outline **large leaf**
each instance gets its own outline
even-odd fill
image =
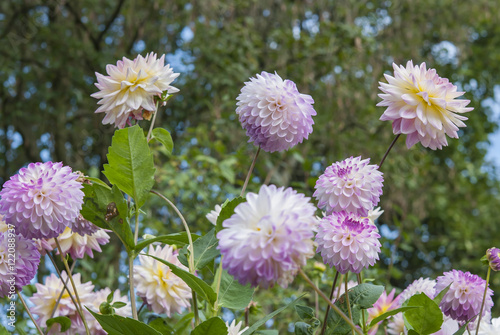
[[[210,286],[202,280],[194,275],[178,267],[177,266],[162,259],[148,254],[141,254],[151,257],[164,264],[168,266],[174,274],[180,278],[194,291],[202,298],[208,301],[213,306],[217,298],[216,294]]]
[[[220,251],[217,249],[218,241],[215,235],[215,229],[213,229],[205,235],[198,239],[193,243],[194,251],[194,263],[195,269],[200,270],[218,256],[220,255]],[[179,260],[183,265],[188,266],[187,253],[187,244],[184,248],[179,251]]]
[[[227,219],[232,216],[237,205],[246,201],[247,200],[243,197],[238,197],[231,200],[226,200],[222,206],[221,205],[221,210],[216,223],[216,232],[218,232],[223,229],[222,225],[223,221]]]
[[[244,332],[243,331],[242,335],[249,335],[256,331],[257,329],[263,325],[269,320],[276,316],[276,315],[280,313],[287,308],[295,306],[298,302],[305,294],[304,294],[299,297],[290,303],[269,314],[255,323],[249,328]]]
[[[142,129],[138,125],[122,129],[116,131],[112,139],[112,144],[107,155],[108,163],[104,165],[104,174],[112,184],[118,186],[119,189],[131,196],[140,208],[144,203],[154,183],[154,174],[155,170],[153,161],[153,157],[151,153]]]
[[[135,335],[139,334],[144,335],[164,335],[156,330],[155,329],[144,323],[130,318],[126,318],[121,316],[115,315],[103,315],[95,313],[88,308],[87,309],[96,319],[100,324],[105,331],[110,335]]]
[[[331,308],[328,315],[327,322],[328,330],[329,330],[328,334],[349,334],[352,330],[351,326],[337,313]],[[359,305],[352,305],[351,310],[352,320],[354,324],[358,324],[361,316],[361,310]],[[347,306],[347,302],[336,301],[335,304],[348,318],[349,316],[349,312]]]
[[[224,270],[222,270],[222,277],[220,283],[219,293],[218,298],[218,307],[225,307],[231,309],[238,310],[246,308],[252,299],[254,289],[248,284],[244,286],[239,283],[234,277],[229,274]],[[220,268],[216,274],[215,279],[212,285],[212,289],[216,290],[217,281],[220,274]]]
[[[191,335],[226,335],[228,334],[228,330],[226,325],[225,324],[223,320],[218,317],[213,317],[202,323],[197,326],[191,333]]]
[[[110,188],[97,183],[90,185],[84,184],[83,190],[85,194],[83,206],[81,212],[82,216],[86,219],[98,226],[105,229],[111,229],[120,239],[125,246],[128,252],[134,249],[134,244],[133,235],[130,226],[128,216],[128,207],[123,195],[117,187]]]
[[[71,321],[68,317],[62,316],[58,316],[60,317],[55,317],[47,320],[46,323],[47,326],[47,330],[50,330],[52,326],[56,323],[60,325],[60,332],[64,332],[68,330],[71,326]]]
[[[443,315],[437,303],[435,302],[423,293],[412,296],[404,305],[407,306],[420,306],[421,308],[412,309],[407,311],[403,314],[405,325],[408,329],[414,330],[421,335],[428,335],[436,332],[440,329],[443,322]]]
[[[152,132],[152,139],[154,139],[160,142],[164,146],[168,153],[168,154],[172,154],[174,144],[170,133],[166,129],[160,128],[154,128]]]
[[[135,251],[139,252],[145,248],[152,243],[159,242],[171,245],[175,245],[184,246],[190,243],[186,232],[181,232],[179,233],[175,233],[166,235],[162,235],[147,239],[139,241],[135,247]],[[199,238],[199,235],[191,234],[191,237],[193,241]]]
[[[362,309],[367,309],[373,306],[373,305],[378,299],[384,290],[384,286],[365,283],[356,286],[349,290],[349,300],[351,305],[358,305]],[[345,299],[345,294],[340,297],[339,301]]]
[[[168,325],[166,321],[159,317],[149,322],[149,326],[160,332],[161,334],[166,335],[170,335],[174,333],[174,329]]]

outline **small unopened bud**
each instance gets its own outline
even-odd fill
[[[500,249],[498,248],[491,248],[487,250],[486,255],[489,265],[493,271],[500,271]]]

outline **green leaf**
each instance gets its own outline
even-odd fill
[[[139,208],[145,203],[145,202],[154,183],[154,176],[155,170],[153,161],[153,157],[151,153],[142,129],[138,125],[122,129],[116,131],[112,139],[112,143],[107,156],[109,164],[105,164],[103,173],[107,177],[111,184],[115,185],[121,190],[133,198]]]
[[[300,305],[296,305],[298,306],[295,306],[296,311],[301,319],[301,320],[306,321],[315,318],[315,313],[313,308],[306,306]]]
[[[135,251],[139,252],[145,248],[152,243],[159,242],[171,245],[176,245],[183,246],[189,244],[188,236],[186,232],[179,232],[181,233],[176,233],[165,235],[156,236],[156,237],[139,241],[135,247]],[[192,241],[196,241],[200,237],[199,235],[191,234]]]
[[[352,330],[351,326],[337,313],[332,309],[329,312],[327,320],[327,325],[329,330],[328,334],[349,334]],[[361,316],[361,310],[359,305],[351,305],[352,320],[354,324],[358,324]],[[339,300],[335,302],[335,305],[340,308],[345,315],[349,316],[349,314],[346,301],[341,302],[339,298]]]
[[[256,331],[255,334],[258,335],[279,335],[279,334],[278,330],[259,330],[261,331]]]
[[[467,325],[468,327],[469,322],[468,322],[465,324],[454,333],[453,335],[463,335],[466,330],[467,330]]]
[[[409,310],[403,313],[403,315],[407,328],[415,330],[419,335],[428,335],[436,332],[440,329],[443,322],[443,315],[437,303],[435,302],[423,293],[412,296],[405,305],[412,306],[418,306],[423,307]]]
[[[152,132],[152,138],[160,142],[165,147],[168,152],[168,154],[172,154],[174,144],[170,133],[166,129],[160,128],[154,128]]]
[[[46,323],[47,327],[47,331],[50,330],[52,326],[56,323],[60,325],[60,332],[64,332],[68,330],[71,326],[71,321],[68,317],[62,316],[58,316],[60,317],[55,317],[47,320]]]
[[[193,314],[192,312],[185,315],[178,321],[176,323],[174,327],[174,330],[176,334],[184,334],[185,331],[189,326],[194,317],[194,312]]]
[[[174,330],[173,328],[169,326],[165,320],[159,317],[157,318],[156,318],[150,322],[149,321],[149,326],[160,332],[163,335],[169,335],[173,334]]]
[[[304,322],[296,322],[294,326],[295,326],[294,334],[299,335],[313,335],[314,333],[315,328],[314,328],[310,325]]]
[[[164,264],[168,266],[174,274],[180,278],[193,290],[202,298],[208,301],[213,306],[217,298],[216,294],[210,286],[202,280],[194,275],[160,258],[147,254],[141,254],[151,257]]]
[[[197,326],[191,333],[191,335],[227,335],[228,331],[227,327],[223,321],[218,317],[213,317],[202,323]]]
[[[256,331],[259,327],[266,323],[267,321],[275,316],[287,308],[295,306],[301,298],[305,296],[305,294],[304,294],[299,297],[290,303],[285,306],[282,307],[259,320],[244,332],[243,331],[242,335],[249,335]]]
[[[444,296],[449,290],[452,283],[451,283],[440,292],[439,293],[433,300],[439,306]]]
[[[123,307],[127,305],[126,303],[118,301],[119,302],[114,302],[112,305],[112,307],[118,309]]]
[[[200,270],[218,256],[220,255],[220,251],[217,248],[218,244],[218,240],[215,235],[215,229],[213,229],[205,235],[198,239],[193,243],[194,251],[194,263],[195,269]],[[187,254],[187,250],[188,244],[179,251],[179,260],[183,265],[188,266]]]
[[[224,270],[222,270],[222,276],[220,284],[219,294],[218,299],[218,306],[236,310],[238,310],[246,308],[252,299],[255,290],[248,284],[244,286],[239,283],[234,277],[229,274]],[[217,280],[220,273],[220,267],[215,277],[215,279],[212,285],[212,289],[216,290]]]
[[[128,252],[134,249],[134,241],[128,218],[128,206],[120,190],[115,186],[111,189],[96,183],[90,185],[84,184],[83,190],[85,195],[84,202],[81,212],[82,216],[86,219],[98,226],[105,229],[111,229],[120,239],[125,246]]]
[[[223,229],[222,225],[223,221],[224,221],[229,218],[234,214],[234,211],[235,207],[241,203],[245,202],[246,200],[245,198],[240,196],[235,198],[231,200],[226,200],[222,206],[221,207],[221,211],[217,219],[216,228],[216,233]]]
[[[357,304],[362,309],[367,309],[373,306],[373,305],[378,299],[384,291],[384,286],[379,285],[375,285],[367,283],[363,283],[356,286],[349,290],[349,299],[351,304]]]
[[[395,309],[391,310],[380,315],[374,319],[373,319],[369,325],[369,329],[370,328],[374,326],[381,321],[382,321],[389,317],[401,312],[404,312],[411,309],[418,308],[422,308],[419,306],[404,306],[406,307],[402,307]]]
[[[144,323],[130,318],[126,318],[121,316],[115,315],[104,315],[98,314],[87,308],[87,309],[96,319],[100,324],[105,331],[110,335],[135,335],[139,334],[144,335],[164,335],[148,325]]]

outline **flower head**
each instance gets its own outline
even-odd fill
[[[183,309],[190,307],[191,290],[187,284],[177,276],[173,274],[168,266],[148,256],[140,255],[139,257],[140,265],[134,267],[134,279],[137,284],[137,295],[141,297],[146,304],[156,313],[166,313],[169,318],[172,313],[181,313]],[[187,268],[179,262],[177,254],[173,250],[172,246],[167,245],[164,247],[158,246],[155,248],[150,245],[148,254],[165,260],[183,269],[187,270]]]
[[[435,69],[427,69],[425,63],[415,66],[412,61],[408,61],[406,67],[393,64],[394,76],[384,75],[388,83],[379,82],[382,93],[378,95],[383,100],[376,105],[387,107],[380,119],[384,121],[393,121],[392,125],[394,134],[407,134],[406,144],[409,148],[419,141],[424,146],[434,150],[448,145],[445,134],[453,138],[458,138],[458,128],[467,126],[461,121],[468,119],[460,114],[474,110],[466,105],[471,101],[457,98],[461,96],[466,92],[457,92],[457,87],[444,78],[440,78]]]
[[[240,335],[244,333],[248,328],[249,327],[244,327],[244,328],[240,330],[241,326],[242,328],[242,324],[241,320],[237,325],[235,320],[233,320],[230,325],[226,320],[226,326],[228,329],[228,335]]]
[[[318,207],[325,208],[328,214],[333,212],[344,211],[356,213],[367,218],[369,210],[378,204],[382,193],[383,181],[383,174],[379,171],[377,165],[369,165],[370,159],[361,160],[361,157],[350,157],[341,162],[337,162],[326,168],[324,174],[319,177],[315,186],[316,190],[313,195],[318,201]]]
[[[84,258],[86,254],[93,258],[93,250],[100,252],[102,251],[100,246],[109,243],[110,237],[105,230],[98,228],[97,231],[90,235],[81,235],[72,231],[70,228],[66,228],[63,233],[58,236],[58,240],[63,254],[70,254],[73,259],[80,259]],[[47,241],[53,250],[57,247],[54,240],[52,239]]]
[[[375,221],[384,213],[384,210],[380,210],[382,209],[379,207],[375,207],[368,211],[367,218],[369,219],[370,223],[375,225]]]
[[[178,89],[170,85],[179,74],[173,72],[169,65],[165,65],[165,54],[158,59],[156,54],[152,52],[145,57],[138,55],[133,61],[124,57],[116,65],[106,65],[107,77],[97,72],[96,75],[98,81],[95,85],[100,91],[90,95],[99,100],[98,104],[101,105],[96,111],[97,114],[103,112],[107,114],[101,123],[105,124],[114,124],[119,128],[124,128],[129,119],[141,120],[145,117],[148,121],[156,109],[155,102],[155,97],[160,97],[164,91],[171,93],[178,92]]]
[[[10,178],[4,185],[0,195],[0,212],[4,214],[7,222],[13,224],[18,232],[27,238],[52,238],[58,235],[77,218],[82,207],[84,194],[81,190],[82,186],[77,180],[78,175],[72,172],[71,168],[58,163],[48,162],[44,163],[31,163],[25,168],[20,169],[18,173]]]
[[[436,295],[436,281],[432,279],[428,278],[419,278],[411,283],[397,298],[399,305],[400,305],[405,301],[412,297],[413,295],[422,293],[426,294],[429,298],[434,299]]]
[[[288,150],[308,137],[312,130],[313,121],[311,117],[317,115],[312,105],[314,101],[311,96],[299,93],[294,82],[282,79],[279,75],[263,72],[244,84],[238,99],[236,112],[243,127],[250,138],[248,142],[254,142],[255,146],[260,146],[264,151],[271,152]]]
[[[52,317],[66,316],[73,320],[79,317],[76,308],[72,301],[68,292],[64,287],[62,280],[68,283],[68,287],[74,298],[74,289],[69,283],[66,272],[62,271],[60,280],[54,273],[45,278],[45,284],[36,283],[37,292],[29,299],[34,306],[30,308],[31,312],[39,317],[38,321],[41,327],[46,327],[46,321]],[[94,285],[90,282],[81,284],[81,274],[73,274],[73,279],[82,305],[90,305],[93,300],[93,292]],[[59,300],[53,316],[51,315],[56,305]],[[61,293],[64,289],[64,293]]]
[[[309,201],[310,199],[290,188],[263,185],[258,193],[247,193],[247,201],[236,206],[234,214],[222,223],[224,228],[216,235],[219,240],[219,248],[223,257],[222,263],[224,268],[242,284],[251,283],[252,286],[270,287],[277,283],[283,287],[287,287],[301,266],[305,265],[307,259],[314,255],[312,237],[318,221],[315,216],[315,208]]]
[[[487,250],[486,254],[489,265],[493,271],[500,271],[500,249],[498,248],[491,248]]]
[[[79,234],[83,236],[86,235],[91,235],[99,230],[100,228],[84,218],[80,213],[77,218],[71,223],[70,227],[72,231]]]
[[[342,211],[340,212],[334,212],[320,221],[318,231],[315,240],[318,245],[317,252],[321,254],[324,262],[337,269],[340,273],[345,274],[348,272],[359,273],[364,268],[374,265],[379,258],[380,249],[381,245],[379,241],[380,236],[377,231],[377,228],[369,222],[368,218],[361,218],[358,214]]]
[[[470,320],[474,321],[477,315],[479,314],[485,288],[486,281],[478,276],[470,273],[457,270],[446,272],[441,276],[437,278],[436,292],[440,292],[450,284],[450,288],[441,301],[440,307],[444,314],[454,319],[463,323]],[[492,297],[493,291],[488,287],[483,316],[490,312],[493,305]]]
[[[206,217],[213,225],[216,225],[218,217],[219,217],[222,208],[220,205],[216,205],[214,210],[207,214]]]
[[[120,316],[127,317],[132,316],[131,305],[127,296],[128,295],[122,296],[120,290],[115,290],[113,293],[113,302],[122,302],[127,304],[123,307],[115,309],[115,314]],[[86,306],[96,313],[101,315],[99,307],[101,303],[106,302],[107,296],[111,293],[110,289],[106,287],[92,294],[93,296],[92,302]],[[105,335],[107,334],[97,320],[84,308],[85,313],[85,317],[88,323],[89,328],[91,335]],[[78,319],[75,325],[73,322],[71,327],[80,331],[79,333],[85,333],[85,328],[81,319]]]
[[[381,315],[385,313],[398,307],[397,299],[394,299],[395,289],[393,289],[388,295],[385,290],[377,300],[373,306],[367,310],[368,314],[368,323],[369,323],[376,318]],[[378,328],[378,326],[382,321],[370,330],[369,334],[375,334]]]
[[[36,274],[40,261],[40,254],[33,240],[24,238],[23,236],[14,234],[14,229],[12,228],[0,233],[0,297],[6,296],[12,293],[15,289],[22,290],[23,286],[28,285]],[[13,260],[9,255],[15,257],[15,262]]]

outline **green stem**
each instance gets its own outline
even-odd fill
[[[382,159],[379,165],[379,171],[382,166],[386,158],[394,145],[401,135],[402,134],[398,134],[394,139],[387,150]]]
[[[254,157],[248,172],[242,189],[240,195],[241,196],[243,196],[245,192],[247,186],[256,162],[256,160],[261,150],[260,145]]]
[[[62,261],[68,274],[71,284],[73,288],[76,299],[77,304],[75,304],[75,306],[85,327],[87,335],[91,335],[86,321],[81,303],[76,286],[74,282],[72,274],[67,261],[62,252],[62,249],[56,236],[54,239],[58,249]]]
[[[135,256],[135,252],[132,251],[128,256],[129,264],[129,277],[130,295],[132,314],[133,318],[138,321],[138,316],[136,303],[135,290],[134,285],[135,287],[134,281],[133,264]]]
[[[214,312],[217,312],[218,310],[218,297],[219,297],[221,281],[223,268],[222,265],[222,258],[223,256],[221,254],[219,268],[218,274],[219,273],[217,280],[216,291],[217,299],[214,306]]]
[[[20,291],[16,288],[16,292],[21,302],[30,318],[34,324],[40,335],[44,335],[43,331],[42,330],[35,320],[22,296]]]
[[[147,136],[147,142],[149,142],[151,138],[151,136],[155,121],[158,111],[159,105],[159,101],[156,102],[155,110],[153,115],[153,119],[150,126]]]
[[[360,335],[364,335],[363,334],[355,325],[348,316],[347,316],[335,305],[328,298],[319,288],[314,285],[314,284],[303,271],[302,269],[299,269],[299,273],[303,278],[319,295],[322,299],[326,301],[331,308],[343,319],[347,322],[352,329],[354,333],[354,331]]]
[[[351,320],[352,323],[352,316],[350,304],[349,300],[348,283],[348,276],[346,273],[345,280],[345,290],[346,302],[349,315],[349,317]],[[355,335],[355,332],[353,327],[352,330],[352,334]]]
[[[487,292],[489,280],[490,278],[491,268],[492,267],[488,266],[487,276],[486,281],[485,288],[483,296],[482,304],[480,310],[478,322],[476,328],[476,335],[478,335],[478,333],[482,316],[485,303]]]
[[[323,323],[320,335],[323,335],[326,329],[327,320],[328,318],[328,314],[330,310],[330,305],[327,305],[327,307]],[[339,272],[337,270],[335,276],[333,283],[329,299],[331,302],[333,298],[333,296],[337,282],[339,276]]]
[[[367,327],[366,323],[364,310],[362,310],[362,321],[363,333],[366,334],[367,334]],[[359,273],[357,274],[358,284],[360,284],[362,283],[361,273]]]
[[[75,304],[76,306],[76,302],[67,285],[68,285],[69,279],[69,275],[66,279],[66,281],[63,280],[61,274],[60,270],[59,270],[55,261],[50,252],[46,252],[49,258],[54,266],[58,275],[62,282],[64,287],[63,287],[54,307],[52,310],[50,318],[53,318],[56,310],[65,291],[66,290],[71,299],[74,305]],[[75,266],[76,262],[73,262],[72,267],[71,265],[70,271],[72,272]]]
[[[150,192],[160,197],[172,207],[179,217],[186,231],[188,237],[189,245],[190,249],[188,262],[189,268],[190,273],[194,275],[195,274],[194,257],[194,247],[192,238],[189,227],[181,212],[178,209],[169,199],[162,194],[152,189]],[[195,325],[199,325],[199,318],[197,306],[196,293],[192,290],[193,296],[193,307],[195,319]]]

